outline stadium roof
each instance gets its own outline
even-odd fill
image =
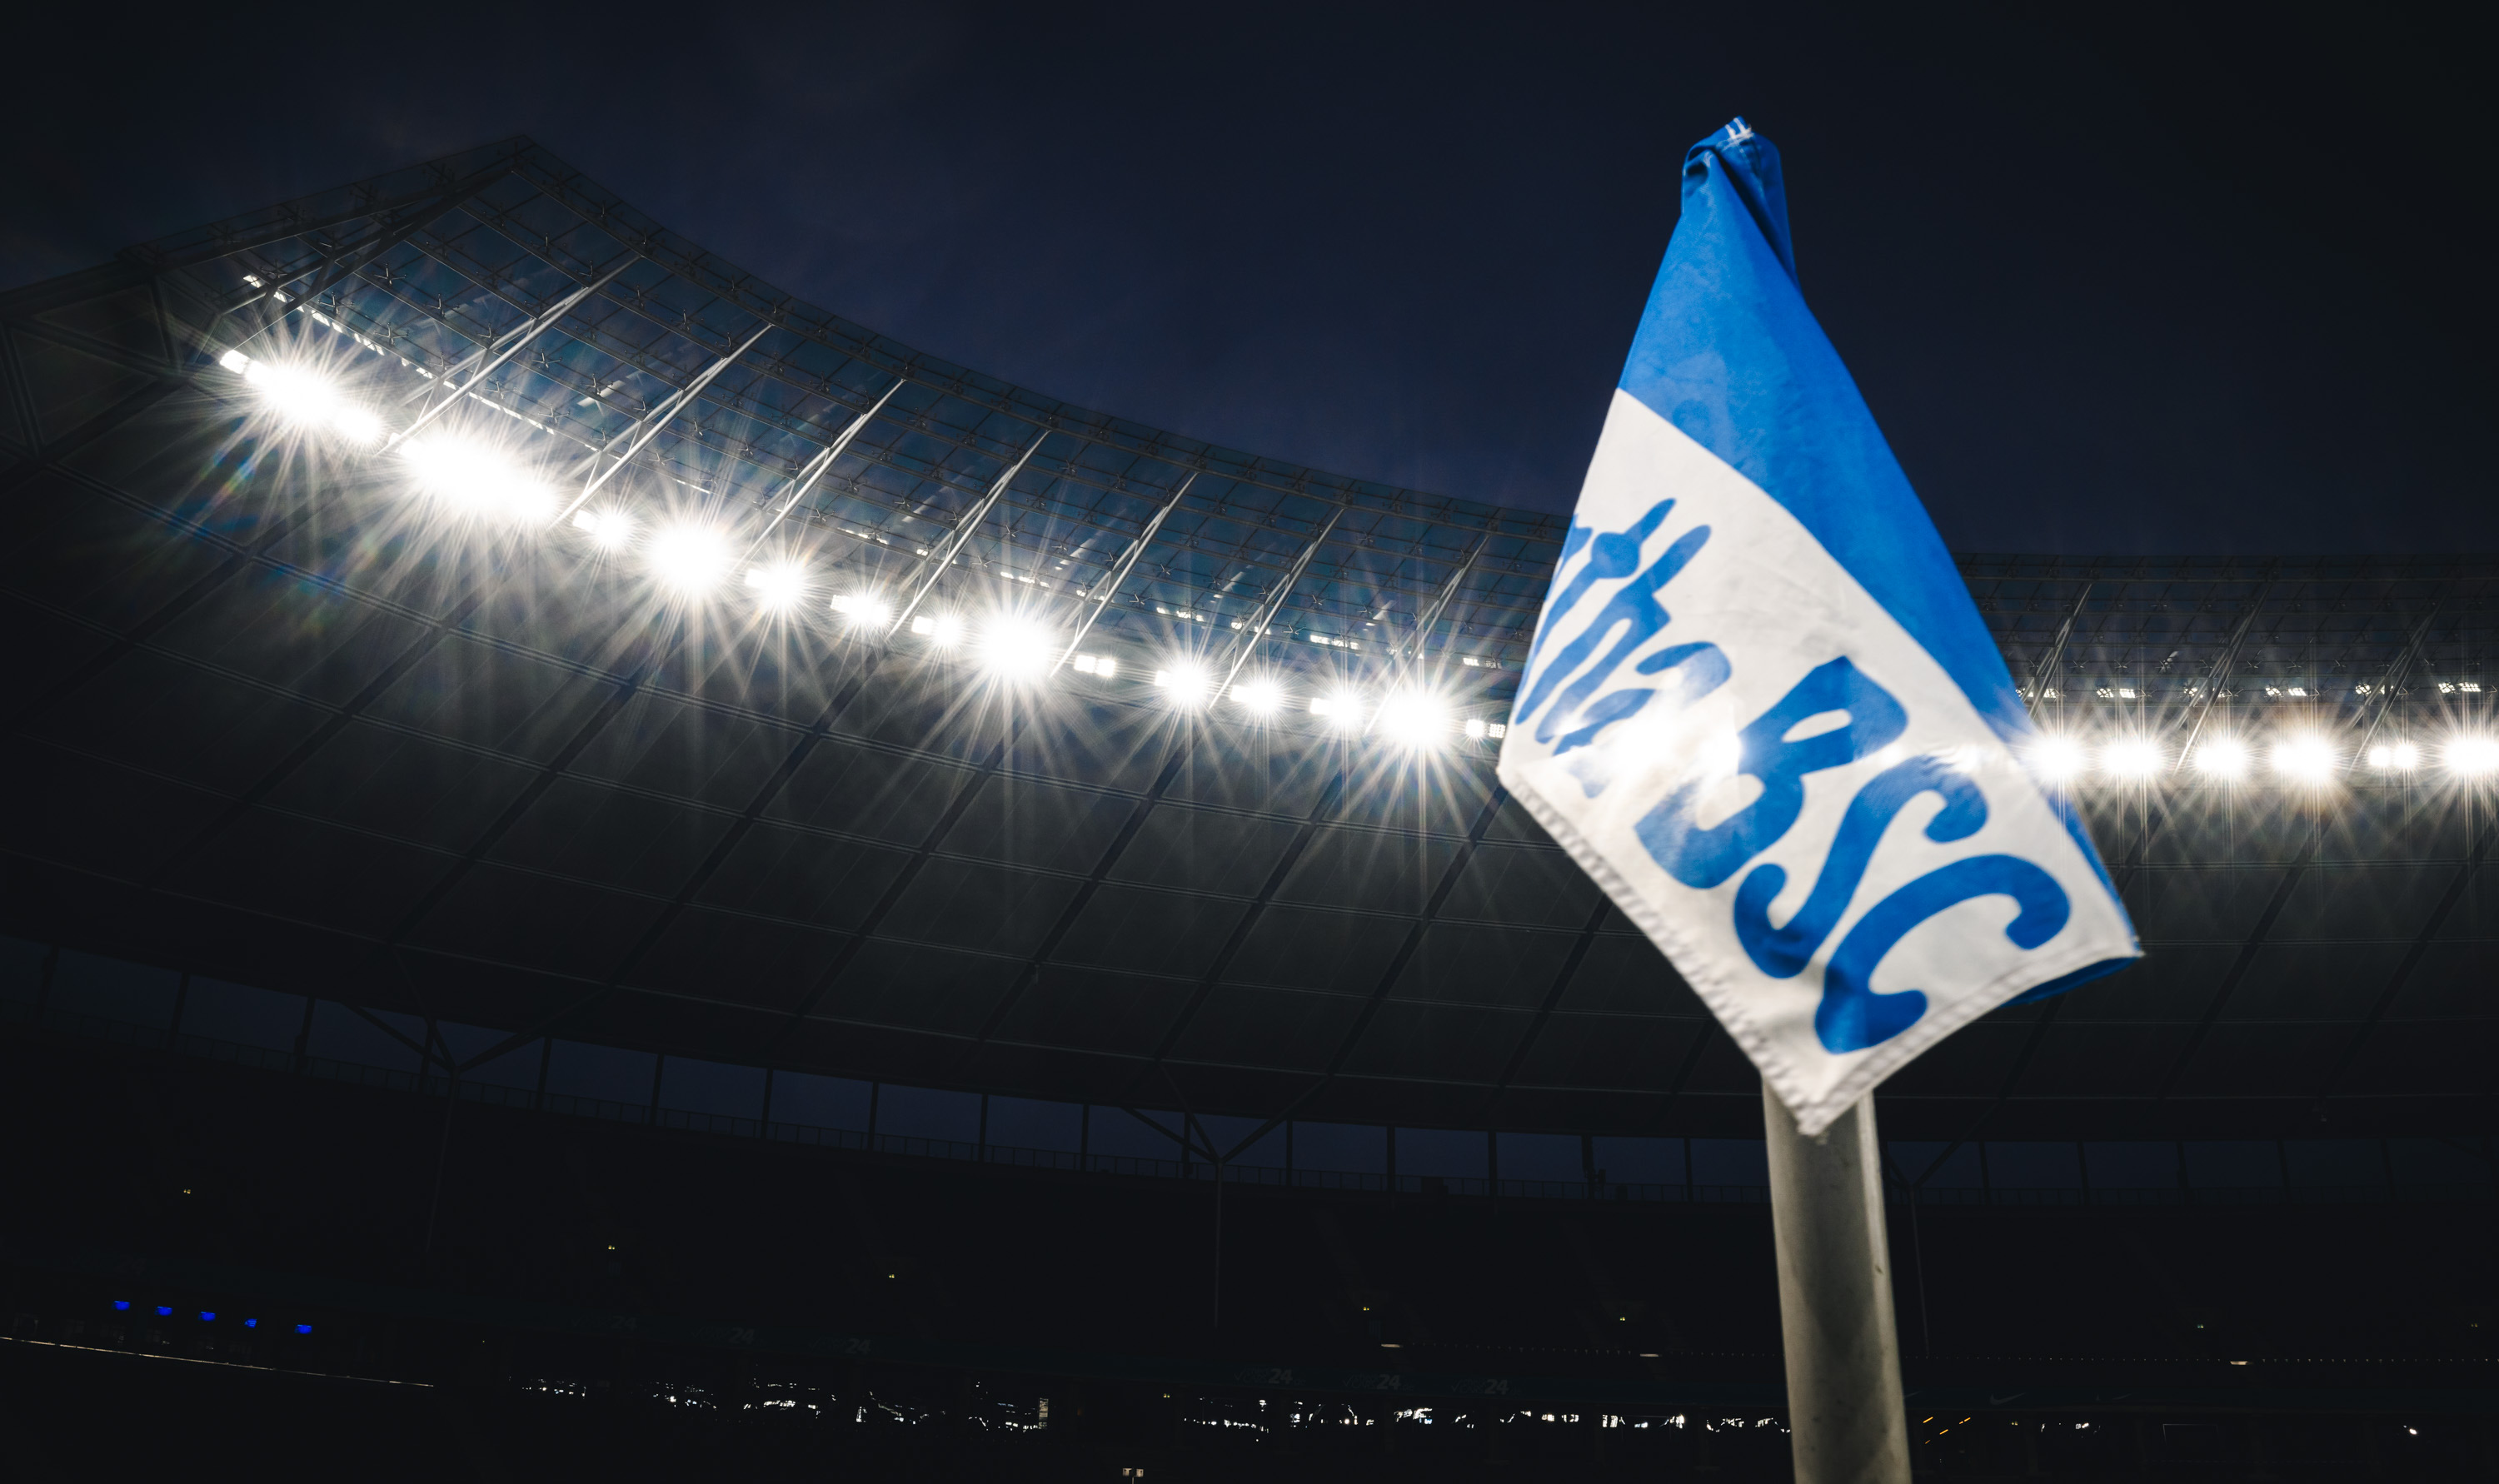
[[[1120,421],[938,361],[799,302],[668,233],[528,141],[511,141],[144,245],[108,267],[5,295],[12,548],[4,581],[22,645],[12,760],[32,787],[8,823],[6,930],[267,984],[488,1025],[897,1081],[1230,1113],[1602,1132],[1756,1132],[1755,1080],[1684,985],[1493,782],[1499,726],[1567,521],[1321,473]],[[2399,559],[1964,557],[1964,571],[2071,779],[2152,952],[2137,970],[1965,1029],[1888,1088],[1893,1132],[2042,1137],[2443,1126],[2486,1113],[2494,900],[2483,877],[2498,766],[2482,682],[2499,561],[2462,553]]]

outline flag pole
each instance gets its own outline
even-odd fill
[[[1803,1137],[1788,1109],[1766,1082],[1763,1090],[1794,1471],[1798,1484],[1910,1484],[1910,1467],[1873,1105],[1870,1093],[1815,1139]]]

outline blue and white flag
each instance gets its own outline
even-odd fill
[[[2140,953],[2123,905],[2067,802],[2028,772],[2027,713],[1960,575],[1834,350],[1806,307],[1796,278],[1777,152],[1739,118],[1692,148],[1683,166],[1681,212],[1593,458],[1509,723],[1499,777],[1664,952],[1810,1134],[1817,1134],[1881,1081],[1950,1033],[1999,1004],[2052,994],[2120,967]]]

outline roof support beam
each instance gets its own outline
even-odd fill
[[[969,539],[1017,476],[1054,431],[1045,428],[1019,459],[1003,470],[985,495],[929,552],[925,560],[929,573],[889,626],[889,632],[901,630],[953,562],[963,551]]]
[[[1117,592],[1172,511],[1178,508],[1197,476],[1193,470],[1177,487],[1169,500],[1156,510],[1104,580],[1096,583],[1087,596],[1080,599],[1086,606],[1084,616],[1065,649],[1053,668],[1054,674],[1072,659],[1109,601],[1116,597]]]
[[[556,518],[557,524],[569,517],[615,473],[627,466],[666,425],[726,369],[776,326],[769,320],[763,323],[737,347],[715,361],[666,403],[665,409],[656,413],[612,465],[593,474],[582,489]],[[605,454],[593,455],[594,466]]]
[[[373,232],[360,242],[340,247],[314,267],[253,288],[224,305],[209,329],[211,335],[228,315],[266,300],[276,300],[283,306],[240,336],[234,342],[238,348],[278,324],[324,292],[357,273],[511,173],[507,163],[475,174],[451,188],[387,218],[376,219]],[[290,287],[296,288],[291,297],[283,293]]]
[[[2061,661],[2077,624],[2084,613],[2096,579],[2087,579],[2057,633],[2047,655],[2033,667],[2031,692],[2026,712],[2034,719]]]
[[[2366,751],[2378,733],[2391,706],[2392,698],[2405,685],[2440,611],[2443,600],[2435,600],[2415,626],[2407,643],[2387,668],[2372,700],[2369,721],[2345,766],[2346,775],[2356,770],[2364,760]]]
[[[2208,672],[2202,691],[2191,707],[2191,722],[2170,770],[2174,774],[2183,770],[2203,727],[2228,680],[2237,659],[2272,586],[2272,577],[2279,560],[2267,564],[2266,577],[2247,603],[2245,612],[2233,629],[2221,656]]]
[[[1303,549],[1288,571],[1255,611],[1233,647],[1235,651],[1220,682],[1212,689],[1210,702],[1228,694],[1242,667],[1255,651],[1265,631],[1342,518],[1345,508],[1339,505]]]
[[[627,269],[641,261],[637,254],[624,254],[616,264],[592,280],[582,284],[521,327],[506,345],[457,385],[445,385],[441,399],[425,407],[408,426],[391,436],[388,447],[414,436],[463,398],[585,299],[604,287]],[[447,384],[451,378],[447,374],[437,384]],[[485,355],[487,347],[480,347],[479,355]]]
[[[908,381],[906,377],[896,379],[870,406],[861,412],[794,478],[791,492],[749,545],[747,552],[749,558],[807,495],[829,468],[848,448],[856,437]]]

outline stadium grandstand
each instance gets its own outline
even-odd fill
[[[134,1406],[199,1446],[331,1460],[375,1477],[564,1468],[1046,1478],[1787,1476],[1758,1078],[1662,957],[1497,786],[1492,768],[1568,519],[1340,477],[1121,421],[934,359],[786,295],[647,218],[530,141],[516,139],[143,244],[91,271],[0,294],[11,687],[0,1017],[9,1102],[5,1413],[40,1477],[131,1451]],[[1943,1477],[2494,1478],[2494,984],[2499,557],[1962,557],[1962,569],[2040,727],[2032,763],[2079,804],[2149,951],[2135,969],[1966,1027],[1881,1090],[1896,1280],[1918,1467]]]

